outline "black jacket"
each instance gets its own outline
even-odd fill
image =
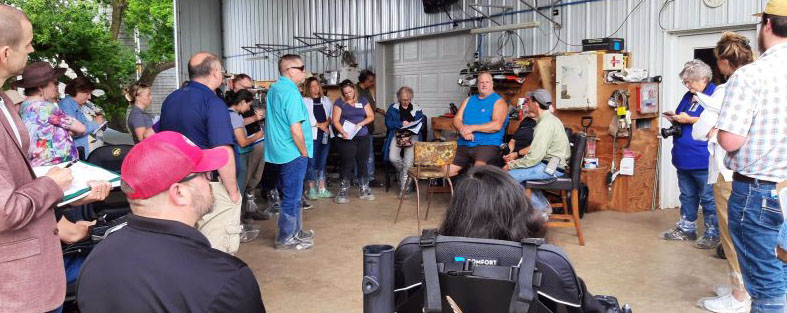
[[[194,228],[179,222],[130,215],[127,227],[109,235],[91,252],[83,265],[77,285],[77,298],[80,311],[85,313],[102,312],[265,312],[261,297],[260,289],[252,272],[244,262],[233,256],[212,248],[207,238]]]

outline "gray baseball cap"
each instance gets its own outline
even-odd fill
[[[537,101],[540,105],[542,107],[547,107],[551,106],[552,102],[552,97],[550,93],[546,90],[544,89],[538,89],[536,90],[531,92],[527,92],[526,95],[527,97],[531,97]]]

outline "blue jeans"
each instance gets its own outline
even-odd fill
[[[309,181],[320,180],[325,180],[325,172],[327,159],[330,147],[330,143],[322,144],[322,142],[318,140],[313,140],[313,158],[309,158],[308,165],[306,173],[305,180]]]
[[[708,170],[683,170],[677,169],[680,194],[679,199],[681,203],[681,218],[677,225],[678,228],[685,232],[696,233],[697,229],[696,224],[700,204],[703,209],[705,232],[704,236],[715,239],[719,238],[718,222],[716,214],[716,206],[712,186],[707,184]]]
[[[369,181],[373,180],[375,177],[375,164],[374,147],[374,143],[373,145],[374,138],[373,134],[369,134],[370,139],[369,146],[369,157],[367,162],[368,174]]]
[[[779,234],[778,243],[781,248],[785,250],[787,250],[787,222],[783,223]]]
[[[784,220],[777,197],[771,197],[771,191],[775,188],[775,184],[752,183],[733,181],[728,207],[729,213],[729,227],[734,246],[737,252],[745,287],[752,298],[752,313],[773,312],[785,312],[787,300],[785,296],[787,289],[787,264],[776,258],[775,254],[779,233],[784,224]]]
[[[303,188],[303,183],[308,163],[308,158],[301,156],[285,164],[281,164],[279,180],[279,184],[282,192],[280,212],[278,220],[278,232],[276,242],[278,244],[284,243],[294,237],[301,229],[301,203]]]
[[[66,283],[71,284],[77,281],[80,270],[85,259],[85,256],[79,255],[74,256],[64,256],[64,262],[66,278]],[[59,313],[63,312],[63,305],[54,310],[49,312],[54,313]]]
[[[544,172],[547,164],[539,163],[537,165],[526,168],[519,168],[510,170],[509,173],[514,179],[520,182],[535,180],[541,180],[552,179],[563,176],[565,174],[558,171],[556,171],[551,175]],[[551,208],[546,198],[540,190],[531,190],[531,196],[530,201],[532,206],[537,210],[543,212],[551,213]]]
[[[245,153],[243,154],[236,154],[237,158],[236,159],[236,178],[239,190],[242,194],[246,190],[247,168],[248,159],[249,153]]]

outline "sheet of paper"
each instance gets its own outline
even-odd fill
[[[412,122],[406,126],[404,126],[400,129],[404,130],[407,130],[415,134],[419,133],[423,125],[422,121],[424,119],[420,119]]]
[[[357,125],[345,120],[342,126],[342,127],[347,134],[348,134],[348,138],[344,139],[351,140],[352,140],[360,130],[362,127],[361,128],[357,127]]]
[[[90,189],[87,181],[100,180],[111,182],[112,187],[120,187],[120,176],[113,172],[97,166],[93,164],[81,161],[79,161],[70,167],[73,179],[70,188],[64,194],[63,201],[58,204],[59,207],[85,197],[89,193]],[[65,162],[55,165],[34,167],[33,170],[37,177],[44,176],[51,168],[56,166],[62,168],[71,162]]]
[[[107,125],[108,122],[105,121],[97,128],[91,133],[91,135],[95,135],[100,131],[102,131],[106,129]]]
[[[263,135],[262,137],[254,141],[254,142],[249,146],[254,145],[264,142],[265,136]],[[254,136],[254,134],[250,134],[252,135],[248,135],[247,138],[250,138]]]

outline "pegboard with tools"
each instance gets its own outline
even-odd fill
[[[595,69],[596,79],[595,91],[592,95],[597,105],[595,109],[573,110],[555,110],[554,114],[561,119],[565,127],[570,128],[575,132],[586,131],[595,146],[595,155],[592,160],[597,167],[583,170],[582,180],[589,186],[588,211],[611,210],[626,212],[650,211],[658,200],[657,176],[659,145],[658,137],[659,125],[657,110],[651,109],[658,106],[658,90],[659,82],[627,83],[607,83],[604,78],[608,72],[599,66]],[[556,57],[546,56],[534,59],[535,70],[527,76],[516,97],[524,97],[525,93],[540,88],[548,89],[557,100],[555,87]],[[603,64],[605,57],[603,53],[597,53],[597,64]],[[624,53],[625,57],[630,61],[632,55]]]

